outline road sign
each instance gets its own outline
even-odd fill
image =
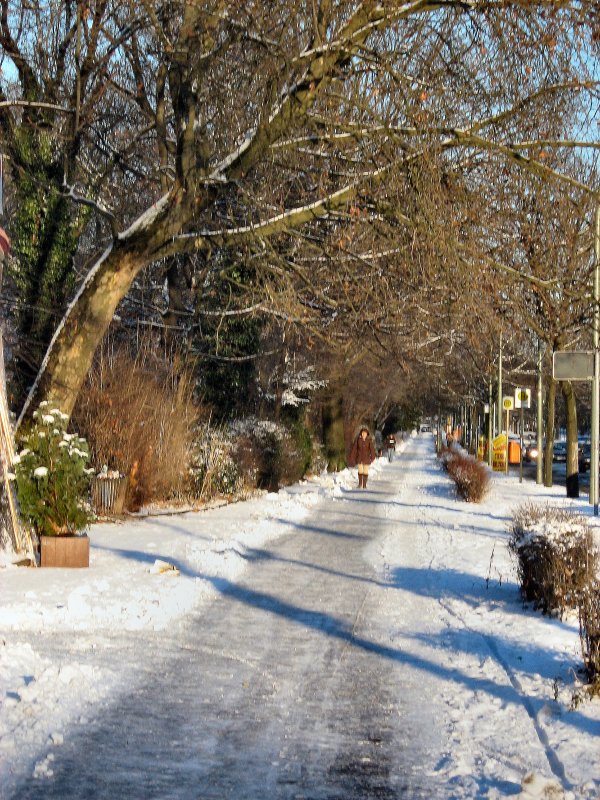
[[[556,380],[592,380],[594,369],[594,353],[591,351],[562,351],[553,353],[553,378]]]
[[[513,399],[511,396],[506,396],[504,397],[503,398],[503,409],[506,411],[510,411],[512,410],[514,406]]]
[[[492,467],[493,471],[506,472],[507,470],[507,446],[508,440],[507,435],[503,433],[494,438],[492,443],[493,453]]]
[[[529,389],[517,388],[515,391],[515,409],[521,409],[519,408],[527,409],[531,407],[531,390]]]

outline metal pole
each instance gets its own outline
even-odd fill
[[[489,395],[488,399],[489,403],[488,424],[488,465],[492,468],[493,458],[493,422],[494,416],[493,393],[492,381],[490,377],[489,384]]]
[[[510,411],[507,407],[506,414],[506,458],[505,471],[507,475],[509,472],[509,417]]]
[[[542,369],[542,351],[541,340],[538,338],[537,386],[537,443],[536,483],[540,485],[543,483],[543,394]]]
[[[593,325],[594,371],[592,386],[592,421],[591,444],[590,489],[590,502],[594,507],[594,515],[598,516],[599,511],[598,502],[599,440],[600,424],[599,402],[600,374],[600,352],[599,348],[600,328],[600,205],[598,205],[595,212],[595,261],[593,295],[594,302]]]
[[[499,362],[498,373],[497,409],[498,429],[498,435],[502,432],[503,421],[502,418],[503,409],[502,384],[502,331],[500,335]],[[508,429],[507,434],[508,436]]]
[[[519,482],[522,483],[523,479],[523,454],[524,432],[524,400],[521,395],[520,404],[521,402],[520,413],[520,451],[519,474]],[[520,388],[518,392],[523,392]]]

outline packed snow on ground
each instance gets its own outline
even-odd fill
[[[404,489],[402,504],[415,510],[436,555],[428,565],[407,563],[400,538],[390,536],[370,547],[367,554],[394,588],[406,593],[403,615],[424,613],[415,597],[435,597],[437,611],[423,621],[423,632],[444,626],[445,633],[428,652],[438,660],[423,671],[423,696],[436,691],[451,710],[447,745],[459,772],[470,774],[473,754],[489,744],[490,797],[504,796],[491,788],[515,755],[532,769],[523,779],[520,797],[600,798],[600,701],[585,699],[581,684],[581,656],[577,619],[553,620],[521,605],[514,566],[506,547],[511,510],[527,500],[569,507],[586,515],[599,541],[599,526],[584,499],[566,500],[563,488],[548,489],[512,476],[495,475],[490,493],[481,504],[467,504],[443,487],[446,479],[435,459],[431,436],[427,435],[431,459]],[[10,787],[14,776],[30,769],[33,780],[52,776],[53,750],[61,746],[73,725],[85,725],[97,705],[116,693],[122,681],[117,653],[112,663],[107,641],[114,630],[159,632],[215,598],[215,576],[235,581],[245,567],[245,549],[259,547],[286,531],[326,498],[335,500],[357,484],[355,470],[319,476],[274,494],[265,494],[243,502],[197,512],[138,515],[116,522],[95,523],[90,529],[91,553],[89,570],[18,568],[6,552],[0,560],[0,787]],[[40,650],[38,638],[76,631],[76,645],[66,653],[50,655]],[[390,638],[400,634],[406,619],[399,617],[397,598],[390,606]],[[372,466],[370,486],[389,468],[384,458]],[[102,654],[97,666],[76,657],[78,652]],[[492,671],[503,671],[504,692],[495,688]],[[539,767],[540,743],[551,770]],[[527,713],[515,714],[516,698]],[[414,628],[420,619],[407,620]],[[488,591],[483,601],[480,586]]]

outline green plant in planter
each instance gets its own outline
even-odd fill
[[[33,414],[34,422],[21,439],[23,448],[14,459],[13,466],[21,515],[27,520],[38,535],[61,535],[78,533],[85,529],[93,519],[88,502],[90,476],[94,470],[86,468],[89,458],[89,452],[86,440],[66,432],[68,417],[56,408],[49,410],[49,403],[44,400]]]

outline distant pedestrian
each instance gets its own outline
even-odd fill
[[[383,438],[381,430],[375,430],[375,448],[377,456],[380,457],[383,453]]]
[[[367,488],[368,473],[370,464],[375,460],[376,456],[374,444],[367,427],[362,427],[357,438],[354,443],[350,455],[350,462],[358,466],[359,488]]]
[[[396,446],[396,438],[394,434],[390,433],[386,438],[386,446],[388,461],[392,463],[393,457],[394,452],[395,454]]]

